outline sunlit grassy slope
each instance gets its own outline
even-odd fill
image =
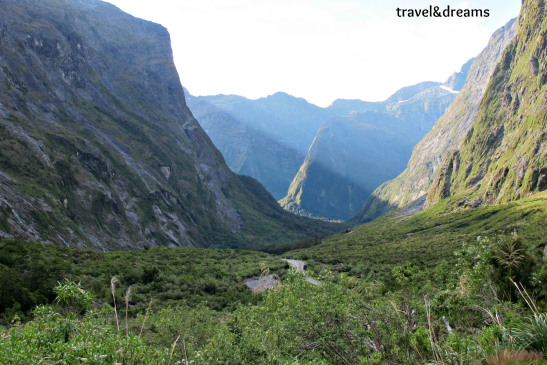
[[[447,213],[452,200],[445,200],[433,207],[414,216],[402,216],[396,212],[372,222],[354,228],[351,232],[347,231],[328,237],[319,245],[309,248],[291,251],[285,254],[290,257],[330,264],[342,271],[348,271],[353,274],[377,277],[389,272],[394,266],[410,262],[422,267],[433,267],[445,258],[449,262],[454,259],[454,251],[465,242],[475,241],[478,235],[493,237],[501,234],[506,235],[516,231],[526,245],[528,250],[542,249],[547,243],[547,192],[542,192],[531,197],[510,203],[476,208]]]

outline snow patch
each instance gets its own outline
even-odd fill
[[[458,94],[459,92],[460,91],[456,91],[446,86],[442,85],[439,87],[444,90],[454,94]]]

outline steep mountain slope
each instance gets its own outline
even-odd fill
[[[461,71],[455,73],[445,82],[445,86],[453,90],[460,90],[463,88],[468,77],[469,72],[476,58],[472,58],[467,62],[463,65]]]
[[[245,124],[272,137],[273,139],[305,156],[317,130],[325,120],[326,113],[325,109],[309,103],[304,98],[298,98],[282,92],[278,92],[267,97],[254,100],[239,96],[231,95],[201,96],[194,99],[208,102]],[[189,99],[191,108],[194,101]]]
[[[231,170],[237,173],[250,176],[261,182],[264,186],[277,200],[285,196],[290,182],[298,170],[305,155],[278,141],[275,137],[257,129],[250,125],[241,121],[202,98],[197,98],[187,94],[187,102],[193,114],[215,145],[223,154],[224,159]]]
[[[110,4],[95,0],[46,0],[37,2],[21,0],[0,0],[0,182],[0,235],[57,244],[103,248],[133,248],[145,245],[220,246],[262,245],[274,240],[288,241],[312,233],[315,223],[293,218],[282,211],[271,196],[254,180],[234,175],[186,106],[182,87],[173,62],[168,31],[162,26],[131,17]]]
[[[235,95],[224,95],[189,97],[187,103],[199,122],[222,153],[228,165],[236,173],[250,176],[261,182],[264,186],[277,200],[285,196],[290,184],[302,163],[317,131],[324,121],[333,116],[346,114],[349,110],[343,107],[340,114],[328,108],[322,108],[307,102],[305,99],[295,97],[282,92],[278,92],[267,97],[254,100]],[[232,129],[225,129],[228,125]]]
[[[433,181],[436,172],[442,161],[442,156],[448,148],[454,145],[459,145],[473,122],[479,110],[480,102],[495,67],[499,61],[505,48],[514,37],[516,30],[516,20],[512,20],[495,32],[484,50],[479,54],[470,67],[466,82],[459,94],[430,132],[415,146],[407,168],[396,178],[383,184],[376,189],[353,220],[354,223],[370,221],[393,210],[407,205],[426,194]],[[456,85],[460,84],[463,78],[461,74],[451,78],[447,83]],[[468,62],[463,69],[469,66]]]
[[[523,4],[518,23],[517,35],[507,48],[495,70],[482,100],[478,115],[460,147],[448,152],[428,194],[426,206],[432,205],[446,197],[453,196],[459,205],[474,206],[516,200],[547,189],[547,28],[546,5],[544,1],[528,1]]]
[[[362,206],[371,192],[383,182],[392,178],[402,171],[406,165],[414,145],[430,130],[434,123],[451,103],[457,92],[440,83],[426,82],[401,89],[384,102],[371,104],[348,101],[333,103],[337,106],[342,105],[369,110],[362,113],[354,112],[348,115],[330,120],[319,130],[304,162],[291,184],[287,196],[279,202],[285,209],[302,214],[345,220],[353,216]]]
[[[390,177],[390,168],[399,166],[403,168],[406,162],[405,151],[412,149],[412,143],[401,135],[390,131],[402,126],[397,118],[374,112],[368,112],[332,119],[319,130],[304,163],[290,186],[287,196],[279,202],[286,209],[303,215],[310,214],[331,219],[344,219],[351,216],[358,207],[363,197],[368,195],[373,188]],[[391,165],[386,169],[385,160],[390,160]],[[360,166],[367,166],[367,170],[356,168]],[[386,144],[391,147],[386,149]]]

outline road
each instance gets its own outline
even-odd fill
[[[260,277],[254,277],[248,278],[244,280],[244,284],[250,288],[254,293],[258,293],[275,288],[280,282],[276,275],[271,274]],[[297,272],[305,275],[305,269],[306,265],[304,261],[289,259],[284,259],[289,265],[296,269]],[[320,282],[310,277],[306,276],[305,281],[310,283],[313,285],[321,285]]]
[[[305,269],[306,265],[304,261],[289,259],[284,259],[289,265],[296,269],[297,272],[305,275]],[[306,275],[305,280],[308,282],[314,285],[320,285],[320,282],[314,279],[307,276]]]

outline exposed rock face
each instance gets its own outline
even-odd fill
[[[545,2],[529,0],[523,3],[515,39],[509,44],[496,68],[481,102],[479,113],[461,145],[447,152],[427,197],[426,206],[434,204],[442,198],[453,196],[462,205],[471,207],[519,199],[547,189],[547,22]]]
[[[173,62],[169,34],[162,26],[127,15],[112,5],[95,0],[0,0],[0,234],[4,237],[15,237],[59,244],[103,248],[133,248],[146,245],[231,246],[261,242],[263,234],[270,230],[287,232],[281,239],[301,237],[308,224],[284,214],[270,196],[265,203],[260,195],[269,196],[260,186],[234,175],[186,106],[183,90]]]
[[[474,62],[475,58],[472,58],[467,62],[463,65],[461,71],[455,73],[446,81],[444,85],[448,88],[454,90],[461,90],[464,86],[468,76],[470,69]]]
[[[341,220],[349,219],[360,209],[373,190],[385,181],[393,178],[405,168],[413,147],[430,129],[454,99],[457,92],[440,83],[426,82],[401,89],[384,102],[370,103],[355,101],[337,101],[328,109],[338,110],[342,107],[354,107],[355,111],[343,117],[333,118],[326,122],[318,132],[304,162],[290,186],[287,196],[279,202],[285,209],[302,214]]]
[[[407,205],[426,194],[432,183],[439,166],[442,162],[444,153],[451,147],[460,145],[465,135],[470,128],[477,115],[480,105],[480,101],[486,89],[491,76],[502,55],[503,51],[514,37],[516,30],[516,21],[512,20],[494,33],[487,46],[474,60],[468,69],[469,63],[465,64],[462,70],[469,69],[465,84],[456,98],[430,132],[415,146],[407,168],[396,178],[383,184],[376,189],[353,220],[356,223],[369,221],[396,209]],[[447,81],[446,86],[452,88],[458,85],[463,78],[460,72]]]

